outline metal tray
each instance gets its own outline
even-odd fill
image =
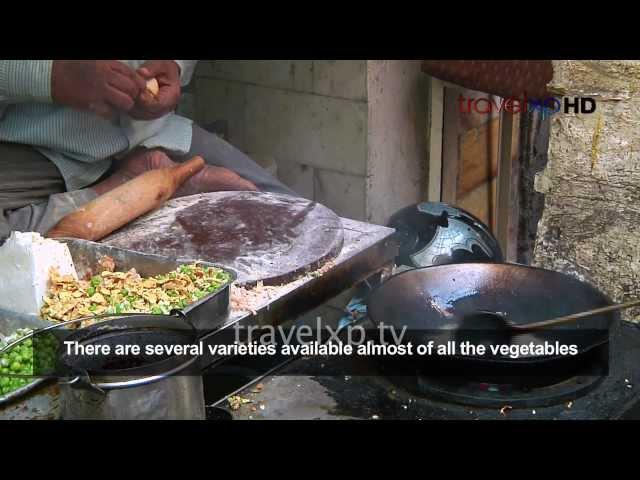
[[[74,262],[75,267],[79,277],[82,278],[91,272],[103,256],[108,256],[114,259],[117,271],[126,271],[134,267],[142,277],[164,274],[176,269],[182,264],[197,263],[204,266],[215,267],[225,271],[231,276],[231,281],[217,291],[208,295],[180,310],[188,319],[197,330],[212,330],[220,326],[225,320],[229,312],[230,298],[230,284],[237,279],[237,273],[229,268],[214,263],[186,258],[173,258],[114,247],[90,241],[68,238],[60,238],[56,240],[67,244]]]
[[[230,299],[230,284],[237,279],[237,273],[228,268],[214,263],[184,258],[172,258],[123,249],[85,240],[66,238],[55,239],[67,244],[79,277],[82,278],[94,269],[99,259],[106,255],[112,257],[116,265],[116,270],[125,271],[134,268],[142,277],[167,273],[178,268],[179,265],[193,263],[219,268],[230,274],[231,280],[216,292],[212,293],[189,305],[180,311],[201,334],[217,328],[226,320],[229,311]],[[0,316],[0,332],[7,334],[4,330],[14,331],[19,328],[28,328],[37,329],[53,324],[37,317],[17,314],[13,312],[1,311]],[[33,382],[4,396],[0,396],[0,407],[15,401],[43,385],[46,379],[35,379]]]
[[[38,387],[49,379],[43,378],[38,378],[32,382],[3,396],[0,396],[0,408],[4,405],[9,404],[16,400],[17,400]],[[2,419],[2,413],[0,409],[0,419]]]

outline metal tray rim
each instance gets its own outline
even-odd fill
[[[203,304],[221,293],[237,280],[238,276],[237,272],[225,266],[212,262],[181,257],[172,257],[154,254],[150,254],[134,250],[121,248],[86,240],[68,237],[62,237],[55,240],[65,242],[70,241],[110,247],[109,248],[123,252],[131,252],[136,254],[154,258],[161,260],[170,260],[180,264],[185,264],[196,263],[221,269],[230,275],[232,279],[217,290],[209,294],[197,301],[190,304],[183,309],[178,310],[183,314],[187,316],[190,311]],[[32,382],[4,396],[0,396],[0,406],[10,403],[22,397],[40,386],[51,378],[37,378]],[[40,328],[47,328],[45,326]]]
[[[155,258],[159,260],[170,260],[179,263],[189,264],[190,263],[196,263],[217,268],[222,270],[231,275],[231,280],[214,292],[209,294],[197,301],[190,304],[179,311],[185,314],[222,292],[226,288],[236,281],[238,277],[238,273],[228,267],[212,262],[184,257],[174,257],[148,253],[135,250],[112,246],[98,242],[68,237],[62,237],[55,240],[65,242],[70,241],[75,242],[79,242],[96,245],[124,252],[130,252],[148,257]]]
[[[10,403],[22,397],[38,387],[48,380],[51,380],[48,378],[37,378],[32,382],[16,390],[15,390],[4,396],[0,396],[0,406]]]

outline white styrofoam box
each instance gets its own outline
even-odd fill
[[[49,287],[50,268],[57,267],[60,275],[70,275],[77,279],[77,275],[69,249],[66,244],[53,240],[43,238],[39,233],[31,232],[13,232],[0,249],[0,308],[23,314],[38,315],[48,291]]]

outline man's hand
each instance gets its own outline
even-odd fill
[[[197,173],[186,181],[177,191],[174,196],[177,197],[186,196],[201,193],[221,191],[259,191],[254,183],[241,177],[236,173],[226,168],[210,165],[206,165],[204,169]]]
[[[132,151],[124,158],[114,162],[115,170],[112,175],[91,187],[97,194],[101,195],[148,171],[163,168],[168,168],[179,165],[168,157],[166,153],[158,149],[148,149],[141,147]],[[255,184],[241,177],[237,173],[222,167],[206,165],[202,170],[187,180],[175,193],[173,198],[201,193],[220,191],[257,191],[258,189]]]
[[[158,81],[159,91],[155,96],[145,89],[138,98],[134,107],[129,113],[130,116],[139,120],[152,120],[163,116],[175,110],[180,98],[181,89],[180,86],[180,69],[177,63],[172,60],[150,60],[144,64],[138,69],[138,73],[147,80],[154,78]]]
[[[127,112],[132,109],[141,91],[145,89],[146,83],[141,75],[120,61],[114,60],[55,60],[52,67],[52,99],[56,103],[81,110],[88,110],[106,118],[111,118],[115,116],[118,110]]]

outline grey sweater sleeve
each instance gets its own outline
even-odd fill
[[[51,76],[53,60],[0,60],[0,102],[20,102],[27,101],[51,103]]]

